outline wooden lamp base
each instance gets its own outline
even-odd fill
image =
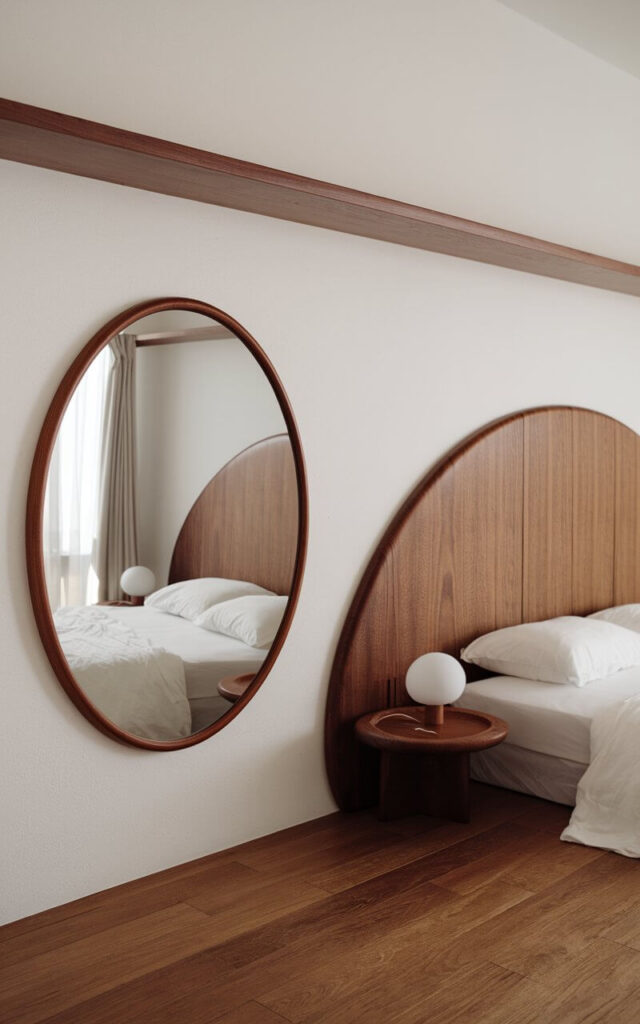
[[[441,704],[437,705],[424,705],[424,725],[442,725],[444,722],[444,706]]]

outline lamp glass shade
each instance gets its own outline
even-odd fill
[[[451,703],[460,697],[465,688],[466,682],[465,672],[461,664],[452,656],[439,652],[432,652],[421,656],[411,664],[407,672],[405,683],[408,694],[416,703],[426,705],[442,705]]]
[[[126,569],[122,574],[120,580],[120,585],[125,594],[135,597],[143,597],[153,592],[156,585],[155,574],[149,569],[142,566],[134,566]]]

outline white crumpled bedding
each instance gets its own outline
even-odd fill
[[[569,823],[561,835],[563,840],[607,849],[629,857],[640,858],[640,762],[638,754],[640,743],[640,693],[601,710],[594,716],[591,726],[591,763],[578,784],[576,805]]]
[[[122,622],[115,620],[104,607],[64,607],[55,612],[54,621],[60,643],[72,673],[88,700],[118,727],[139,737],[156,740],[170,740],[190,735],[191,730],[191,712],[187,698],[184,665],[178,656],[156,646]]]

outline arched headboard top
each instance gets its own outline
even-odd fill
[[[293,452],[288,434],[279,434],[257,442],[235,456],[216,474],[202,492],[187,515],[174,548],[169,575],[169,583],[201,577],[216,577],[246,580],[283,595],[290,593],[294,572],[298,542],[299,496]]]
[[[477,636],[497,628],[567,614],[586,614],[606,606],[640,600],[640,437],[623,424],[600,413],[571,407],[548,407],[523,411],[488,425],[452,451],[426,475],[392,520],[367,568],[347,616],[332,669],[326,715],[326,760],[333,793],[342,809],[353,809],[375,802],[375,772],[371,752],[356,744],[352,724],[362,713],[408,702],[403,680],[410,663],[422,653],[439,649],[457,656],[461,648]]]

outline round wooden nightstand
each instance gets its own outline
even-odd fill
[[[367,714],[357,720],[355,727],[359,740],[380,750],[380,777],[379,818],[387,820],[418,813],[465,822],[469,821],[469,753],[496,745],[506,738],[508,727],[504,721],[488,714],[456,707],[445,707],[443,724],[435,726],[426,721],[425,707],[409,706],[382,710]]]
[[[217,688],[220,695],[231,702],[234,703],[243,695],[248,687],[255,677],[255,673],[250,673],[237,676],[229,676],[222,679],[218,684]]]

